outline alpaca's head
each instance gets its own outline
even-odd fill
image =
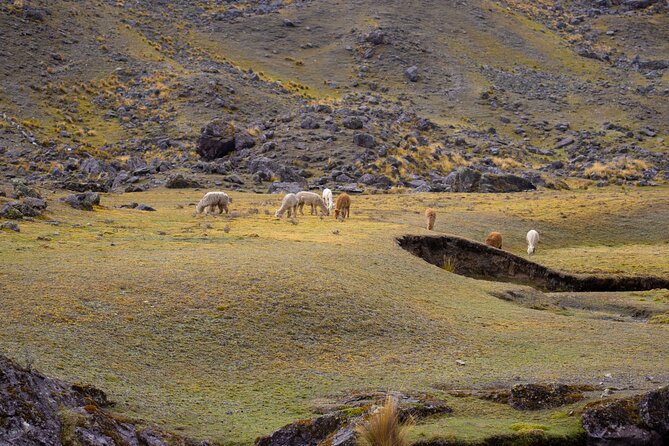
[[[533,245],[528,245],[528,250],[527,248],[528,255],[530,255],[534,254],[536,247]]]
[[[341,211],[339,210],[341,209],[335,209],[334,214],[334,218],[337,219],[338,219]]]
[[[228,203],[232,203],[233,201],[232,197],[229,197],[228,195]]]
[[[202,213],[203,210],[205,206],[204,206],[202,202],[200,202],[199,204],[198,202],[196,209],[196,213],[198,214]]]

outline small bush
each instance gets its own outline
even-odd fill
[[[387,396],[383,407],[377,412],[373,414],[361,425],[357,429],[357,433],[363,444],[371,446],[404,446],[408,445],[406,438],[408,431],[413,424],[412,420],[404,423],[400,421],[397,398],[391,396]]]
[[[455,265],[452,257],[447,257],[449,258],[444,257],[443,263],[442,265],[442,269],[452,273],[455,269]]]

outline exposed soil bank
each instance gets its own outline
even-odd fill
[[[641,291],[659,288],[669,288],[669,279],[653,276],[589,275],[571,274],[551,269],[510,253],[477,242],[454,236],[426,236],[408,235],[398,239],[399,245],[406,250],[432,264],[441,267],[447,262],[451,264],[455,273],[475,278],[496,280],[528,285],[543,291],[574,291],[585,292],[608,291]]]

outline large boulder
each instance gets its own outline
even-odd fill
[[[644,395],[639,403],[639,411],[641,419],[646,425],[666,438],[669,438],[669,386],[667,386],[649,392]]]
[[[602,401],[590,404],[585,409],[582,415],[582,423],[589,442],[596,444],[612,444],[644,446],[656,446],[664,445],[669,437],[669,387],[665,386],[642,395],[610,401]]]
[[[444,181],[444,182],[451,192],[478,192],[482,174],[478,171],[467,167],[463,167],[449,174]]]
[[[220,118],[211,121],[203,127],[197,142],[197,153],[205,160],[210,161],[224,156],[232,152],[236,149],[236,129],[232,123]]]
[[[353,142],[358,146],[366,148],[374,148],[376,144],[375,138],[371,135],[367,133],[358,133],[353,136]]]
[[[507,174],[498,175],[486,173],[481,176],[479,187],[479,191],[483,193],[493,193],[514,192],[518,192],[530,190],[535,190],[536,188],[529,180],[515,175]]]
[[[193,179],[184,177],[184,175],[180,174],[170,175],[167,180],[165,184],[166,188],[178,189],[183,188],[198,188],[202,186],[199,183]]]
[[[18,199],[23,197],[42,198],[39,192],[35,189],[27,185],[20,179],[15,179],[12,181],[14,190],[14,197]]]
[[[579,401],[583,398],[583,394],[579,387],[561,384],[517,384],[511,390],[509,400],[509,404],[516,409],[521,410],[537,410],[557,407]]]
[[[278,178],[279,182],[288,183],[305,183],[305,178],[296,170],[291,167],[286,166],[275,160],[262,156],[251,159],[247,164],[249,172],[260,182],[264,181],[268,181],[274,178]]]
[[[100,205],[100,197],[99,193],[95,192],[83,192],[85,193],[71,194],[64,198],[63,201],[68,204],[72,207],[76,209],[89,211],[93,211],[93,205]]]
[[[11,203],[5,203],[0,209],[0,217],[11,219],[21,219],[25,217],[36,217],[41,214],[41,210],[45,208],[47,204],[44,204],[44,207],[35,207],[27,203],[9,202]]]

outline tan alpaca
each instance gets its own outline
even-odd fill
[[[433,230],[436,218],[436,212],[433,208],[429,208],[425,210],[426,225],[426,229],[429,230]]]
[[[498,249],[502,249],[502,235],[498,232],[491,232],[485,240],[486,245],[494,247]]]
[[[298,208],[301,215],[304,215],[303,210],[305,204],[310,205],[311,209],[311,215],[317,215],[317,207],[321,209],[322,215],[329,215],[329,210],[326,205],[324,201],[319,194],[307,191],[297,192],[296,196],[298,200]]]
[[[209,208],[209,212],[214,212],[216,207],[218,207],[220,215],[224,210],[227,215],[228,211],[228,205],[232,203],[232,199],[226,193],[222,192],[207,192],[197,205],[196,209],[196,213],[199,214]]]
[[[339,219],[340,214],[343,219],[350,217],[350,206],[351,202],[349,194],[343,193],[337,197],[335,205],[335,210],[334,215],[335,219]]]
[[[297,212],[298,200],[295,194],[290,193],[285,195],[282,201],[281,207],[276,211],[275,216],[280,219],[286,211],[288,217],[296,217]]]

